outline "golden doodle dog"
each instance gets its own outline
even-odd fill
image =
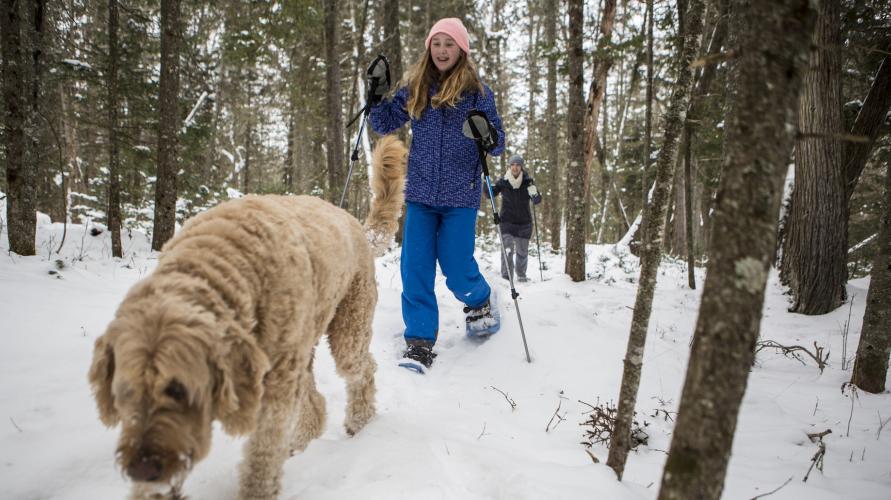
[[[323,433],[326,401],[316,388],[312,367],[314,348],[326,333],[338,373],[347,381],[346,433],[358,433],[375,413],[375,363],[369,351],[377,294],[373,259],[394,235],[403,202],[406,147],[395,137],[383,137],[373,153],[372,200],[370,214],[364,228],[352,215],[318,198],[306,196],[250,196],[222,204],[189,220],[178,234],[164,246],[156,271],[130,289],[105,333],[96,341],[89,378],[102,422],[107,426],[122,425],[116,454],[118,464],[133,482],[132,498],[178,498],[187,473],[209,453],[213,420],[219,420],[227,434],[249,435],[240,472],[239,499],[273,499],[279,494],[284,460]]]

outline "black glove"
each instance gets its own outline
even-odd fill
[[[496,130],[483,112],[476,110],[472,110],[468,115],[468,117],[463,126],[463,134],[469,138],[478,141],[485,151],[493,151],[497,146],[498,135]]]
[[[385,95],[389,92],[391,85],[391,80],[389,64],[384,55],[378,55],[369,66],[367,70],[368,94],[368,101],[372,106],[380,103]]]

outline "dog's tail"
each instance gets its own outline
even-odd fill
[[[393,134],[381,138],[374,149],[372,157],[372,173],[370,181],[370,185],[373,196],[368,217],[365,224],[366,234],[374,252],[375,256],[380,256],[386,251],[398,228],[398,221],[404,201],[404,191],[407,156],[407,148],[401,140]]]

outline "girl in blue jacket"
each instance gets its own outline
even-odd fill
[[[402,365],[422,373],[431,366],[435,355],[432,351],[438,335],[439,315],[434,289],[437,261],[446,279],[446,285],[458,300],[465,304],[467,335],[474,337],[484,337],[496,333],[500,327],[500,318],[490,287],[481,274],[474,258],[476,217],[480,202],[482,182],[477,144],[462,134],[462,127],[470,110],[477,109],[485,114],[498,138],[489,153],[497,156],[504,150],[504,134],[491,89],[482,83],[471,60],[467,30],[459,19],[446,17],[433,26],[426,40],[426,50],[391,100],[384,100],[371,107],[370,124],[380,135],[392,132],[410,120],[412,131],[405,196],[407,206],[401,256],[402,308],[407,348]]]

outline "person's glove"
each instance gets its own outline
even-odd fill
[[[535,198],[539,193],[539,192],[537,188],[534,184],[529,186],[528,186],[527,190],[530,198]]]
[[[483,112],[476,110],[472,110],[468,115],[463,127],[463,135],[479,142],[485,151],[492,151],[497,145],[497,131]]]
[[[390,90],[391,82],[389,63],[385,56],[379,54],[369,66],[367,70],[368,96],[368,101],[372,106],[381,102],[383,98]]]

